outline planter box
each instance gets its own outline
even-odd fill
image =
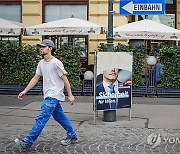
[[[17,95],[27,86],[22,86],[13,84],[0,84],[0,94],[16,95]],[[36,85],[26,94],[32,95],[36,95],[43,94],[43,86],[41,85]],[[81,96],[82,94],[82,85],[81,85],[79,86],[78,86],[72,89],[73,96],[74,95],[76,95]],[[66,96],[67,94],[66,90],[65,89],[64,92]]]
[[[164,97],[169,98],[167,97],[172,98],[180,98],[180,88],[157,88],[157,93],[158,97]]]
[[[18,95],[26,86],[17,85],[13,84],[0,84],[0,94],[5,94],[14,95]],[[37,95],[42,94],[42,85],[35,85],[27,94],[33,95]]]
[[[72,89],[72,91],[73,95],[78,96],[85,95],[85,96],[89,95],[93,95],[93,82],[88,80],[83,82],[83,85],[80,85]],[[25,86],[23,86],[12,84],[0,84],[0,94],[17,95],[23,90],[24,90]],[[180,88],[162,88],[158,87],[157,90],[157,95],[158,97],[171,98],[180,98]],[[134,88],[132,89],[132,93],[133,97],[141,97],[153,94],[154,96],[154,92],[150,93],[146,87],[145,86],[141,86],[141,87]],[[42,88],[43,88],[41,84],[37,85],[36,85],[26,94],[33,95],[39,95],[43,93]],[[66,96],[67,94],[66,90],[65,89],[64,92]]]

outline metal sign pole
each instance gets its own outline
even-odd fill
[[[108,28],[107,43],[107,52],[113,52],[113,48],[114,44],[113,43],[113,12],[114,14],[113,7],[113,2],[115,1],[111,0],[108,0]],[[106,110],[108,111],[103,111],[103,121],[108,122],[112,122],[116,121],[116,110]]]
[[[131,116],[132,112],[131,114],[132,103],[133,99],[132,101],[132,89],[133,81],[132,83],[131,84],[131,107],[129,109],[129,121],[131,121]],[[133,67],[133,63],[130,65],[132,65],[132,69]],[[131,78],[131,82],[132,81],[134,80],[132,80],[132,76]],[[132,71],[133,74],[133,69]]]
[[[131,108],[129,108],[129,121],[131,121]]]
[[[129,121],[131,121],[131,113],[132,101],[132,83],[131,85],[131,107],[129,109]],[[132,79],[131,80],[132,82]]]
[[[97,111],[96,98],[96,84],[97,70],[97,53],[95,50],[94,63],[94,103],[93,101],[94,105],[93,103],[94,107],[93,105],[94,115],[94,125],[96,125],[96,121],[97,113],[96,109]]]

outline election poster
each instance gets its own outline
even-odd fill
[[[133,54],[129,52],[98,52],[96,56],[96,78],[95,83],[96,81],[95,90],[95,95],[96,111],[101,110],[103,111],[108,110],[114,110],[124,108],[131,108],[132,98],[132,70]]]

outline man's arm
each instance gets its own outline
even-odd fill
[[[73,105],[75,100],[75,99],[72,93],[70,84],[66,75],[64,73],[61,77],[62,81],[63,80],[66,90],[68,94],[68,99],[71,105]]]
[[[31,88],[35,86],[35,85],[38,81],[40,77],[38,74],[35,74],[34,76],[29,83],[25,89],[20,93],[19,92],[18,99],[23,99],[23,97]]]

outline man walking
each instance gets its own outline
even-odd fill
[[[60,104],[60,101],[64,101],[65,97],[63,92],[65,87],[67,91],[68,95],[68,100],[71,105],[73,105],[75,100],[74,96],[72,94],[70,85],[66,75],[67,73],[61,61],[60,61],[52,55],[52,51],[54,47],[54,43],[50,40],[49,39],[44,39],[40,44],[36,44],[40,47],[40,54],[41,54],[43,58],[38,64],[36,71],[36,73],[27,86],[18,96],[19,99],[22,99],[25,94],[33,87],[35,86],[41,76],[43,77],[43,89],[44,99],[41,104],[41,108],[35,120],[35,122],[32,128],[29,132],[27,136],[22,140],[16,139],[15,142],[21,151],[27,151],[33,144],[40,134],[46,124],[52,115],[55,120],[66,130],[67,134],[67,138],[61,141],[62,146],[63,145],[68,145],[79,142],[78,141],[75,131],[66,115],[65,115],[63,110]]]

